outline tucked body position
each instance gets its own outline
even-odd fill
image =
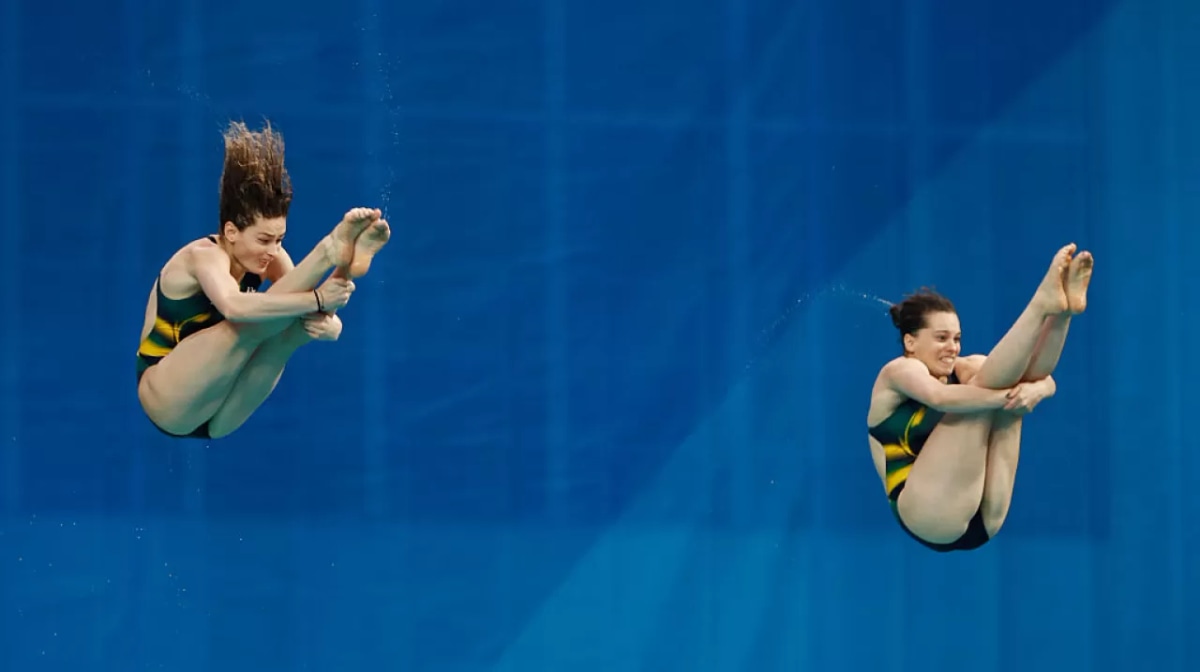
[[[352,208],[299,264],[294,264],[283,246],[293,191],[284,160],[283,137],[268,124],[260,131],[250,131],[243,123],[232,123],[224,134],[225,154],[219,192],[219,220],[216,233],[190,242],[174,253],[162,267],[150,291],[137,356],[137,394],[143,410],[156,428],[173,437],[220,438],[238,429],[272,393],[294,351],[313,340],[336,340],[342,328],[336,311],[346,306],[355,288],[354,281],[367,273],[374,257],[387,243],[391,231],[378,209]]]
[[[962,333],[955,307],[948,299],[927,289],[916,293],[890,308],[893,323],[900,333],[904,353],[882,367],[873,385],[867,421],[870,448],[890,506],[901,528],[920,543],[938,552],[976,549],[988,542],[1002,527],[1009,511],[1018,463],[1023,416],[1057,391],[1052,374],[1059,360],[1072,318],[1084,312],[1094,262],[1091,254],[1071,244],[1059,249],[1029,304],[997,345],[986,355],[960,356]]]

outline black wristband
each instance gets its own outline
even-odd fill
[[[323,302],[318,291],[314,288],[313,292],[317,302],[317,312],[324,312]]]

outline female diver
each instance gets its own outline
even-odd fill
[[[875,464],[893,512],[902,528],[919,542],[938,552],[978,549],[999,531],[1008,513],[1019,456],[1022,416],[1057,391],[1051,375],[1061,355],[1071,317],[1084,312],[1093,266],[1093,256],[1085,251],[1075,256],[1075,244],[1060,248],[1033,298],[1012,327],[988,355],[959,356],[961,333],[956,310],[949,300],[931,291],[918,292],[891,308],[892,321],[901,333],[904,354],[884,365],[874,384],[868,414],[869,440]]]
[[[148,298],[138,355],[138,398],[150,421],[168,436],[218,439],[238,429],[272,393],[292,353],[310,340],[337,340],[342,325],[333,312],[346,305],[354,289],[353,280],[364,275],[391,233],[379,210],[355,208],[296,266],[282,246],[293,191],[284,162],[284,140],[268,123],[262,131],[254,132],[236,121],[224,133],[225,153],[219,193],[219,233],[191,242],[175,253],[162,268]],[[256,293],[264,279],[272,284],[263,293]],[[335,269],[329,279],[317,286],[328,270]]]

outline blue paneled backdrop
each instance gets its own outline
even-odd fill
[[[0,18],[0,447],[0,670],[318,671],[957,670],[1187,670],[1200,652],[1190,614],[1200,605],[1196,436],[1186,429],[1197,400],[1197,246],[1200,236],[1200,6],[1184,1],[719,0],[306,2],[5,0]],[[297,193],[287,240],[298,259],[353,205],[382,207],[395,236],[344,312],[343,339],[300,349],[274,396],[238,434],[210,445],[169,441],[150,427],[136,404],[133,357],[147,294],[159,267],[178,246],[214,229],[223,124],[266,118],[283,130]],[[1098,259],[1089,312],[1074,322],[1053,398],[1027,419],[1015,504],[1002,535],[976,554],[934,555],[910,542],[892,521],[870,461],[863,423],[876,368],[897,350],[884,305],[919,285],[935,285],[959,304],[968,351],[987,352],[1023,307],[1056,248],[1073,239]]]

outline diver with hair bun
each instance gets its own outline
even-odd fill
[[[893,325],[899,330],[903,354],[883,366],[874,383],[867,419],[871,452],[892,511],[903,530],[926,547],[939,552],[979,549],[1001,529],[1009,510],[1018,460],[1022,417],[1057,391],[1051,374],[1059,360],[1072,317],[1083,313],[1094,262],[1091,254],[1071,244],[1060,249],[1027,308],[988,355],[960,356],[962,332],[954,305],[946,297],[927,289],[910,295],[890,309]]]

